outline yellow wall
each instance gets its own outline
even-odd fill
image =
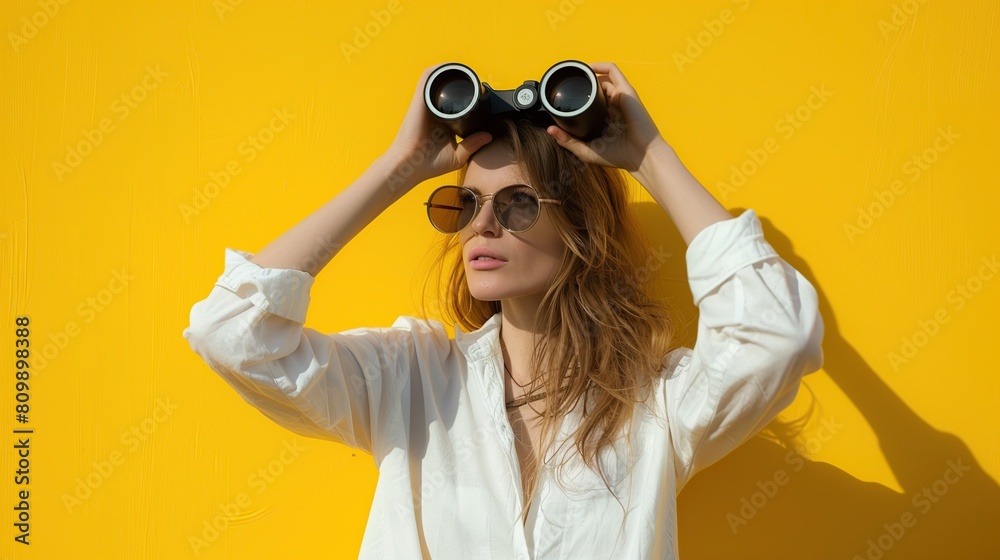
[[[392,141],[422,68],[444,61],[466,62],[494,87],[513,88],[561,59],[616,62],[637,89],[662,132],[694,174],[735,214],[752,207],[762,217],[769,242],[820,289],[826,326],[824,370],[810,377],[770,438],[763,434],[694,479],[678,499],[683,558],[968,558],[997,545],[998,486],[1000,276],[982,263],[997,259],[1000,57],[997,1],[641,2],[318,2],[243,1],[160,2],[17,0],[3,9],[0,235],[0,291],[8,303],[4,317],[2,488],[2,558],[353,558],[357,555],[378,475],[369,455],[284,431],[246,404],[191,351],[181,336],[191,305],[206,295],[222,269],[225,246],[255,252],[352,182]],[[420,204],[443,177],[418,186],[360,234],[317,279],[308,325],[324,331],[390,324],[399,314],[415,314],[427,250],[436,238]],[[655,269],[686,320],[695,317],[686,283],[683,242],[648,194],[635,184],[639,209],[657,247],[673,254]],[[29,422],[13,423],[15,318],[30,317],[31,365]],[[15,491],[30,490],[30,546],[14,543]],[[30,485],[16,485],[16,428],[30,428]],[[900,364],[905,339],[920,345]],[[743,164],[749,171],[742,184],[730,176]],[[260,149],[246,149],[250,137],[261,138]],[[858,214],[873,205],[870,223]]]

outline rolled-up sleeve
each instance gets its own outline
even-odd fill
[[[678,493],[695,473],[713,464],[761,430],[795,399],[802,376],[820,369],[824,360],[822,348],[823,322],[818,310],[818,298],[814,286],[779,256],[764,238],[759,220],[753,209],[747,209],[738,217],[713,224],[703,229],[691,242],[686,253],[689,281],[695,305],[699,308],[698,335],[693,349],[679,349],[664,385],[671,444],[673,448]]]
[[[205,299],[194,304],[190,312],[190,325],[182,332],[192,349],[246,401],[276,423],[300,435],[334,441],[373,454],[380,427],[390,423],[399,410],[398,394],[408,363],[412,339],[404,329],[391,328],[350,330],[326,335],[303,326],[314,278],[306,272],[289,269],[264,268],[250,261],[252,253],[226,248],[225,270]]]

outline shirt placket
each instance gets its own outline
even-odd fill
[[[498,353],[491,354],[488,347],[480,347],[475,352],[475,357],[483,361],[485,373],[483,380],[487,401],[496,426],[496,432],[502,445],[511,477],[513,490],[516,499],[514,511],[508,511],[515,523],[514,540],[513,545],[517,560],[531,560],[524,525],[521,520],[520,511],[523,507],[524,499],[521,481],[520,465],[517,455],[512,427],[505,411],[504,389],[500,381],[501,362],[502,356]],[[532,509],[538,505],[533,502]]]

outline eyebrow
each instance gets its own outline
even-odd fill
[[[478,193],[482,193],[482,192],[477,186],[469,185],[462,185]],[[496,190],[498,190],[504,186],[506,185],[503,185]]]
[[[480,189],[475,186],[467,185],[462,185],[466,188],[471,189],[474,193],[478,195],[482,195],[484,194]]]
[[[475,186],[466,184],[461,186],[468,188],[472,190],[479,195],[483,193]],[[497,189],[502,188],[513,185],[528,185],[528,182],[515,182],[507,185],[502,186]]]

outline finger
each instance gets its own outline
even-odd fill
[[[443,66],[449,62],[443,61],[425,68],[423,74],[424,76],[428,76],[439,67]]]
[[[613,63],[605,62],[592,62],[588,65],[597,73],[600,74],[609,74],[610,67]]]
[[[614,91],[614,87],[609,80],[600,83],[603,92],[605,96],[610,100],[611,95]]]
[[[609,62],[597,62],[589,64],[597,73],[609,75],[614,81],[619,81],[625,77],[615,63]]]
[[[430,75],[434,70],[438,66],[432,66],[424,69],[421,74],[420,78],[418,80],[418,90],[422,89]]]
[[[463,165],[467,162],[468,158],[477,151],[492,140],[492,135],[487,132],[478,132],[465,138],[458,146],[456,150],[456,157]]]
[[[613,119],[619,119],[623,118],[623,113],[617,104],[609,104],[609,116]]]
[[[424,69],[419,79],[415,94],[415,97],[423,97],[423,90],[430,75],[438,68],[448,63],[446,62],[440,62]]]
[[[588,148],[583,142],[568,133],[556,125],[550,125],[546,130],[550,135],[554,137],[559,145],[565,148],[582,159],[584,151]]]
[[[597,62],[589,64],[596,72],[606,74],[609,76],[613,84],[619,89],[623,89],[632,90],[633,88],[624,75],[615,63],[607,62]]]
[[[621,101],[621,97],[622,91],[619,89],[612,89],[608,94],[609,104],[616,105],[620,105]]]

